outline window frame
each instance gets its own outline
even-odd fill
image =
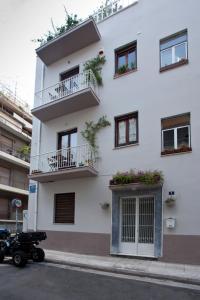
[[[188,140],[189,142],[187,147],[190,148],[191,148],[191,125],[184,125],[182,126],[174,127],[166,129],[162,129],[162,152],[167,151],[169,150],[165,149],[164,148],[164,132],[172,130],[174,130],[174,149],[173,147],[172,151],[174,150],[178,150],[182,148],[178,148],[178,137],[177,133],[178,129],[182,128],[186,128],[187,126],[188,130],[188,134],[189,134]]]
[[[114,118],[115,122],[115,148],[125,147],[131,145],[138,144],[139,142],[139,121],[138,123],[139,114],[137,110],[136,112],[125,114],[126,115],[117,116]],[[129,120],[133,118],[137,119],[136,120],[136,141],[129,141]],[[126,122],[126,126],[125,130],[126,132],[126,142],[122,144],[119,144],[119,124],[121,121],[125,121]]]
[[[72,129],[60,132],[57,133],[57,150],[61,150],[62,149],[61,144],[62,146],[62,137],[66,135],[69,135],[69,139],[68,143],[70,146],[66,148],[71,148],[71,134],[76,133],[77,133],[77,139],[78,137],[78,129],[76,128],[74,128]]]
[[[132,42],[119,48],[115,49],[115,76],[119,76],[133,71],[136,70],[137,70],[137,41],[133,41],[135,42]],[[128,69],[123,73],[118,73],[118,59],[121,55],[125,54],[126,62],[126,66],[128,63],[128,55],[131,51],[132,49],[134,53],[135,52],[136,61],[136,66],[134,68]]]
[[[188,62],[188,30],[186,29],[182,31],[174,34],[165,38],[161,39],[159,43],[159,47],[160,63],[160,71],[164,71],[175,67],[180,65],[187,64]],[[183,42],[180,42],[172,46],[170,46],[162,50],[161,49],[162,44],[169,40],[169,41],[178,37],[185,34],[187,39],[187,40]],[[176,56],[175,55],[175,51],[176,47],[182,45],[180,44],[185,44],[185,47],[186,57],[181,60],[178,62],[175,61]],[[169,50],[170,48],[172,51],[172,60],[171,64],[164,66],[162,66],[162,53]]]

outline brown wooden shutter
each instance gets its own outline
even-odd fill
[[[75,193],[65,193],[63,194],[56,194],[55,197],[55,223],[63,223],[74,224],[74,220],[75,204]]]
[[[8,212],[9,206],[8,199],[2,198],[0,198],[0,219],[8,219]]]
[[[162,128],[163,129],[168,129],[176,127],[190,125],[190,113],[185,114],[180,115],[172,117],[171,117],[164,119],[161,120]]]
[[[10,183],[10,169],[5,168],[0,166],[0,184],[9,185]]]

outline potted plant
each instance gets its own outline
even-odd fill
[[[166,205],[169,206],[173,206],[174,205],[176,200],[175,197],[168,197],[165,201]]]

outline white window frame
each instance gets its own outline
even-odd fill
[[[164,129],[162,131],[162,151],[164,151],[167,149],[164,149],[164,132],[172,130],[174,130],[174,149],[179,149],[178,146],[178,137],[177,133],[178,129],[182,128],[186,128],[187,126],[188,130],[189,137],[188,138],[189,140],[188,147],[191,147],[191,136],[190,125],[184,125],[186,126],[172,127],[174,128]]]
[[[178,63],[176,60],[175,51],[176,47],[181,45],[184,44],[185,44],[185,48],[186,56],[184,59],[188,59],[188,42],[186,41],[184,42],[182,42],[175,45],[167,48],[163,50],[160,51],[161,61],[161,68],[163,68],[167,66],[169,66],[173,64]],[[170,48],[172,52],[172,61],[171,63],[167,65],[163,65],[163,60],[162,53],[168,51]]]

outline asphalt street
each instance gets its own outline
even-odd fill
[[[0,300],[41,300],[59,300],[63,299],[68,300],[149,300],[155,300],[159,299],[166,300],[200,300],[200,286],[192,286],[185,284],[141,278],[130,276],[109,273],[99,272],[92,270],[88,270],[47,263],[40,264],[30,263],[23,269],[19,269],[10,264],[6,264],[0,265]]]

